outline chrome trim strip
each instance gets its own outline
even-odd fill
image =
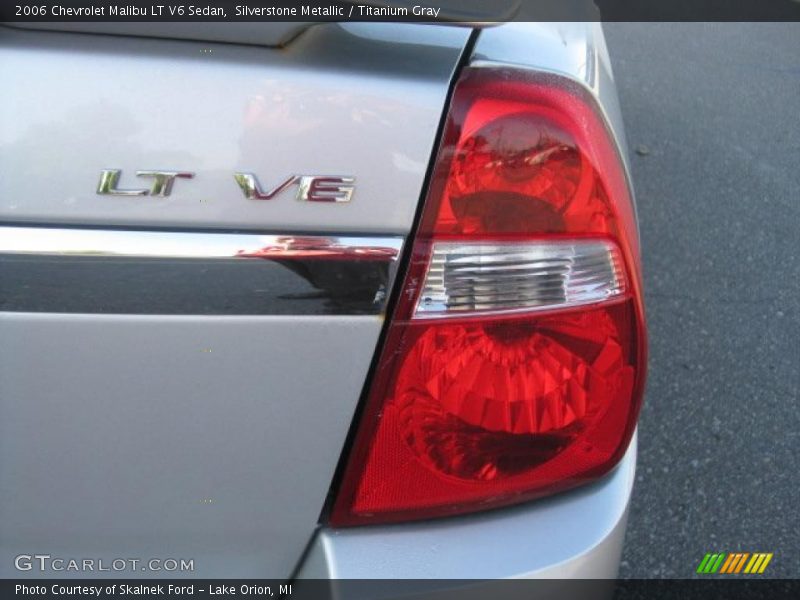
[[[382,314],[397,268],[397,264],[403,245],[403,237],[377,237],[201,232],[0,226],[0,311],[117,313],[134,314]]]
[[[402,249],[403,237],[357,237],[302,235],[271,235],[236,233],[211,233],[150,231],[0,226],[0,254],[17,254],[111,256],[166,258],[229,258],[258,256],[268,248],[271,257],[284,258],[325,254],[329,258],[347,258],[359,256],[381,256],[394,261]]]

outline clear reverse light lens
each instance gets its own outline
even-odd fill
[[[609,240],[574,240],[506,243],[434,242],[430,264],[414,315],[418,317],[443,317],[468,312],[497,313],[564,308],[604,301],[625,294],[626,288],[623,264],[617,246]]]

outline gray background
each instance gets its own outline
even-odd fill
[[[644,259],[650,345],[649,379],[640,428],[640,459],[621,574],[625,577],[689,577],[706,551],[759,551],[776,553],[767,571],[771,576],[800,577],[799,431],[800,330],[798,313],[800,214],[800,24],[618,24],[605,25],[626,125],[638,202]]]

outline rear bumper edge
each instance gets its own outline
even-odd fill
[[[411,524],[344,529],[320,529],[298,571],[297,579],[495,579],[518,578],[557,579],[593,579],[616,578],[625,535],[628,509],[635,475],[636,441],[635,435],[629,448],[619,465],[602,480],[571,492],[516,507],[463,517]]]

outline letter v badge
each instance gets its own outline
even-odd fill
[[[270,200],[277,196],[282,191],[298,181],[298,176],[293,175],[273,189],[269,191],[262,191],[258,181],[253,174],[236,172],[234,175],[236,181],[242,190],[247,199],[262,200]]]

